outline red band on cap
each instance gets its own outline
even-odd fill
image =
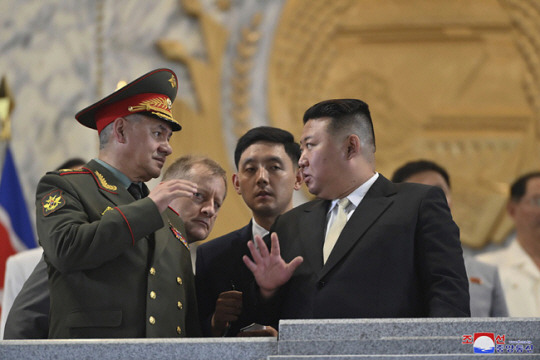
[[[153,113],[161,117],[177,122],[173,119],[171,110],[172,104],[171,100],[166,96],[162,94],[150,93],[144,93],[142,94],[138,94],[123,100],[114,103],[104,107],[96,113],[96,127],[99,133],[117,118],[140,112],[148,112]]]

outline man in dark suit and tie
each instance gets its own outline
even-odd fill
[[[254,315],[248,311],[248,304],[242,299],[247,297],[247,291],[254,278],[242,261],[242,256],[248,253],[247,243],[254,235],[265,236],[278,215],[292,208],[294,191],[299,189],[301,182],[298,166],[300,151],[299,145],[295,143],[293,135],[286,131],[277,128],[262,126],[250,130],[238,140],[234,154],[237,170],[232,179],[235,189],[252,212],[253,217],[247,226],[201,245],[197,249],[196,272],[196,282],[199,310],[203,333],[209,336],[235,336],[239,334],[240,329],[254,322]],[[269,328],[265,331],[251,332],[245,331],[240,335],[270,335],[278,333]]]
[[[453,220],[441,188],[409,183],[394,184],[375,171],[375,140],[370,112],[367,104],[357,99],[338,99],[320,102],[307,110],[303,119],[304,125],[301,141],[302,154],[299,163],[308,190],[319,199],[299,206],[277,218],[270,231],[271,248],[270,252],[261,237],[255,237],[257,249],[253,242],[248,243],[253,260],[244,255],[244,261],[253,273],[258,287],[256,303],[262,320],[276,324],[279,319],[345,318],[470,317],[468,285],[459,237],[459,230]],[[336,229],[338,223],[345,227]]]

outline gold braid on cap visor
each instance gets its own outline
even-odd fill
[[[135,106],[129,106],[128,109],[131,112],[138,112],[145,111],[150,112],[155,115],[165,118],[176,123],[178,122],[172,117],[171,109],[172,107],[172,101],[167,97],[162,98],[159,97],[147,100],[142,102]]]

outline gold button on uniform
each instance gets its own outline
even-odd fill
[[[151,291],[150,294],[150,298],[152,299],[156,299],[156,293],[153,291]]]
[[[156,273],[156,271],[154,267],[151,267],[149,271],[150,275],[155,275]]]
[[[179,285],[182,285],[182,278],[181,277],[177,277],[177,280],[176,280]]]
[[[150,316],[149,319],[149,323],[153,325],[154,325],[156,321],[154,317],[152,316]]]
[[[177,304],[178,309],[182,309],[183,307],[183,305],[181,301],[178,301]]]
[[[182,332],[181,328],[179,325],[176,329],[177,333],[180,335]]]

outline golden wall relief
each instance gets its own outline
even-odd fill
[[[185,64],[189,71],[197,102],[195,108],[177,98],[175,113],[186,125],[180,135],[174,138],[175,156],[192,151],[209,155],[223,164],[231,164],[232,150],[224,139],[224,118],[233,118],[235,138],[253,126],[254,98],[264,97],[266,123],[289,130],[299,137],[302,127],[301,118],[305,109],[316,102],[328,98],[353,97],[365,100],[371,107],[377,141],[377,170],[389,178],[395,168],[407,161],[422,158],[436,161],[448,169],[452,179],[454,216],[462,232],[462,239],[465,244],[478,248],[493,240],[500,241],[508,234],[511,224],[504,211],[508,185],[519,174],[538,167],[540,123],[540,1],[536,0],[401,0],[287,0],[276,14],[276,27],[268,50],[263,47],[261,24],[270,16],[261,9],[235,19],[241,23],[234,34],[210,17],[196,0],[184,0],[179,4],[199,21],[206,45],[205,59],[186,53],[180,43],[160,39],[157,46],[166,58]],[[211,238],[245,225],[250,217],[248,210],[229,185],[229,194]],[[264,87],[251,86],[264,61],[266,74]],[[223,65],[230,64],[230,87],[225,91]],[[258,56],[264,49],[269,55],[263,60]],[[226,53],[227,46],[235,48],[233,52]],[[234,169],[229,165],[229,178]]]
[[[229,35],[226,29],[204,12],[201,3],[195,0],[186,0],[180,2],[186,12],[198,20],[204,40],[206,52],[205,58],[200,58],[188,53],[181,43],[161,38],[157,43],[158,48],[166,58],[184,64],[188,69],[197,102],[196,107],[191,106],[179,96],[175,102],[173,109],[175,118],[179,118],[183,128],[179,134],[173,137],[171,143],[174,151],[170,159],[174,159],[184,154],[191,153],[206,155],[217,161],[226,169],[229,180],[234,169],[226,165],[230,163],[229,154],[226,148],[222,131],[221,86],[222,67],[225,48]],[[250,218],[250,213],[239,197],[235,193],[230,180],[228,186],[228,195],[222,207],[214,229],[210,238],[224,234],[245,225]]]
[[[536,1],[419,1],[290,0],[285,5],[275,37],[268,73],[268,99],[272,124],[294,130],[296,135],[300,134],[302,113],[307,107],[322,99],[349,97],[360,98],[370,104],[376,133],[378,171],[388,177],[404,162],[421,158],[434,160],[446,167],[452,179],[454,216],[462,231],[462,242],[473,247],[481,247],[491,239],[501,240],[508,232],[510,223],[503,215],[509,182],[524,171],[538,167],[538,71],[539,7]]]

